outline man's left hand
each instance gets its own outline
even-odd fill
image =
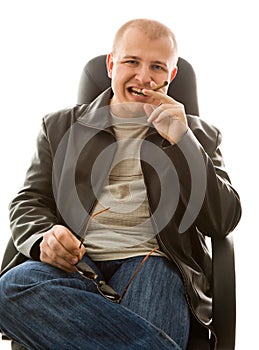
[[[187,120],[185,112],[184,105],[180,103],[164,93],[147,89],[143,89],[142,92],[147,96],[151,97],[155,104],[144,104],[144,110],[148,117],[148,122],[152,123],[160,135],[166,139],[172,144],[178,143],[183,136],[187,131],[188,127]]]

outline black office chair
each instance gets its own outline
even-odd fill
[[[215,345],[217,350],[233,350],[235,346],[236,303],[235,294],[235,270],[234,251],[232,235],[228,235],[228,237],[216,239],[212,238],[212,268],[213,312],[212,321],[213,329],[217,337],[217,344],[214,344],[212,340],[207,340],[204,349],[213,349]],[[106,55],[102,55],[94,58],[86,64],[82,73],[79,86],[77,104],[81,105],[92,101],[102,92],[110,86],[110,79],[107,74],[106,69]],[[177,75],[173,82],[169,85],[168,94],[180,102],[184,104],[185,108],[187,114],[199,115],[195,72],[190,64],[182,58],[179,58]],[[11,260],[20,259],[20,255],[18,255],[12,239],[10,239],[2,263],[2,269],[9,264]],[[194,342],[189,344],[189,349],[194,350],[204,350],[199,345],[195,345],[195,334],[201,332],[203,327],[198,324],[196,320],[192,319],[191,332]],[[22,346],[12,341],[12,350],[24,350]],[[15,261],[19,263],[23,261]],[[198,340],[196,344],[200,344]]]

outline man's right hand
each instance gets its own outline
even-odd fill
[[[43,234],[43,239],[40,245],[40,259],[41,261],[49,264],[68,272],[76,271],[74,265],[81,260],[86,251],[85,247],[83,245],[79,249],[80,241],[74,236],[72,232],[65,227],[61,225],[55,225],[49,230]]]

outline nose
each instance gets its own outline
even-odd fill
[[[143,64],[139,65],[136,71],[136,73],[135,77],[142,85],[149,84],[150,84],[151,80],[150,71],[148,66]]]

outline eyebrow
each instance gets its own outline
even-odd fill
[[[122,58],[123,59],[132,59],[139,60],[141,61],[142,59],[140,57],[132,55],[127,55]],[[165,67],[167,67],[166,63],[163,62],[158,60],[154,60],[156,61],[152,61],[152,64],[156,64],[163,65]]]

